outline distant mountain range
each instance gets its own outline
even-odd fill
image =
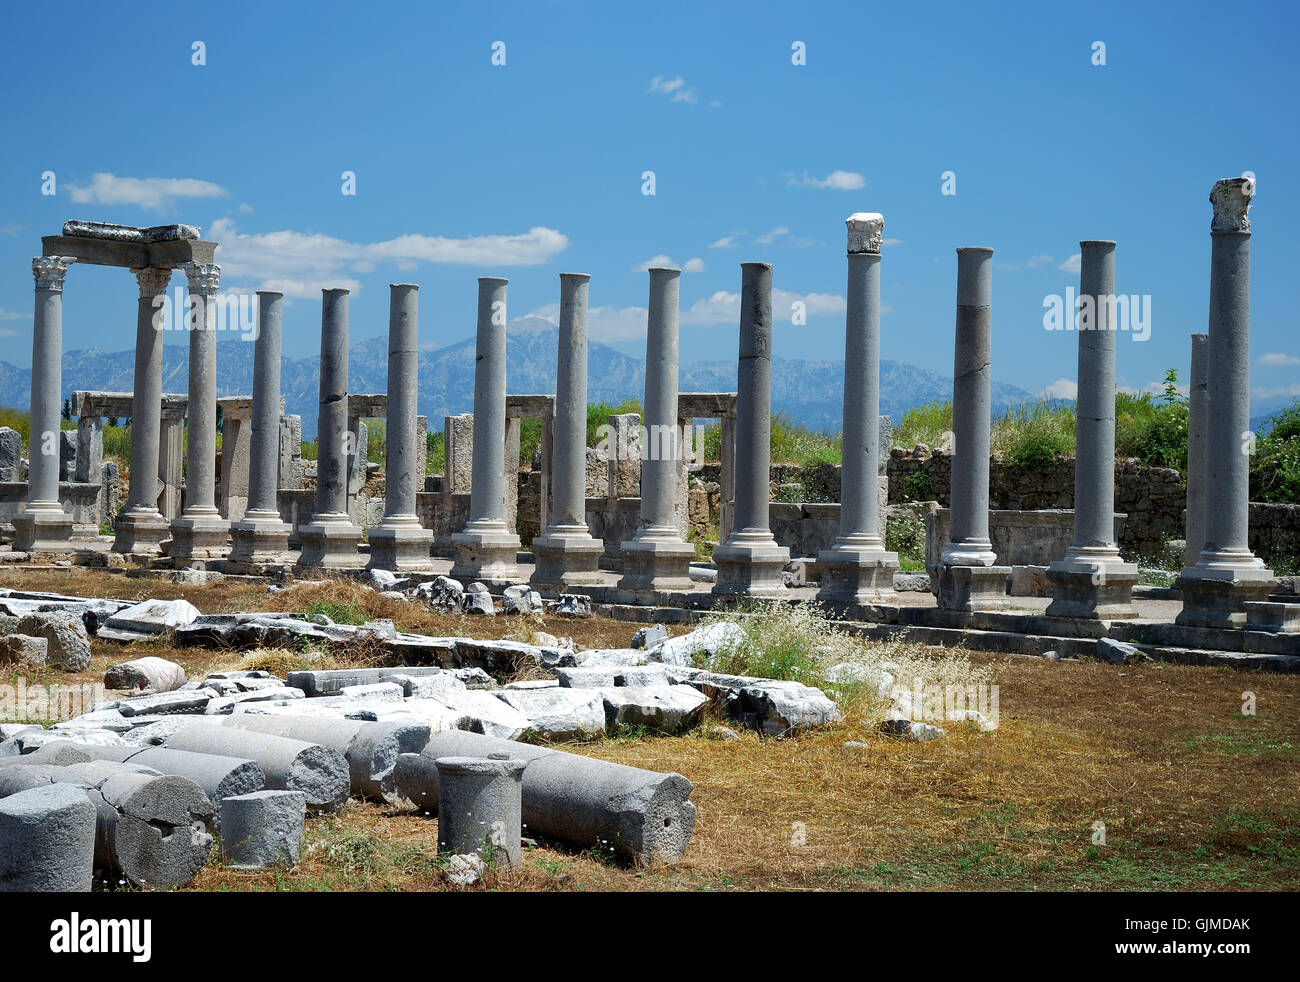
[[[772,409],[816,430],[838,431],[842,426],[843,362],[774,359],[772,374]],[[429,418],[431,431],[440,429],[442,416],[472,411],[475,340],[471,338],[442,348],[420,352],[418,410]],[[559,329],[545,319],[525,317],[508,327],[508,389],[512,394],[554,393]],[[64,352],[62,374],[65,398],[74,390],[132,391],[135,351],[107,352],[91,349]],[[952,398],[952,378],[904,363],[881,361],[881,412],[899,420],[908,409],[935,400]],[[589,401],[616,404],[630,398],[644,397],[644,362],[594,342],[589,347]],[[319,395],[318,356],[283,360],[281,382],[287,413],[302,415],[304,439],[314,438]],[[350,348],[349,389],[356,393],[386,392],[388,339],[376,336]],[[218,394],[222,397],[251,394],[254,344],[246,340],[221,340],[218,350]],[[706,361],[681,366],[679,385],[681,392],[735,391],[736,363],[727,361]],[[30,401],[31,371],[0,361],[0,404],[26,410]],[[169,393],[187,392],[188,346],[171,344],[164,346],[163,391]],[[991,401],[995,415],[1034,398],[1027,390],[994,381]]]

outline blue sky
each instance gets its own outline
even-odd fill
[[[532,4],[81,4],[11,6],[1,44],[0,359],[30,365],[33,254],[70,217],[145,225],[185,221],[218,241],[225,288],[285,290],[285,354],[318,351],[321,286],[350,286],[353,341],[386,332],[388,282],[420,283],[422,344],[437,347],[473,334],[477,275],[510,277],[509,316],[555,316],[559,271],[591,273],[592,338],[641,355],[649,261],[682,264],[682,360],[735,358],[741,261],[774,263],[777,357],[842,358],[845,217],[856,210],[884,213],[882,355],[951,374],[957,246],[994,247],[994,376],[1001,381],[1067,395],[1076,373],[1077,335],[1043,330],[1044,298],[1079,286],[1072,262],[1081,239],[1117,239],[1117,292],[1151,297],[1150,338],[1120,337],[1117,376],[1132,389],[1156,384],[1172,365],[1186,378],[1191,333],[1206,330],[1211,185],[1219,178],[1254,172],[1252,384],[1259,404],[1300,392],[1300,333],[1291,290],[1297,268],[1300,20],[1296,4],[739,4]],[[121,350],[133,345],[135,283],[126,271],[73,267],[65,291],[64,347]],[[793,301],[806,303],[807,325],[791,324]],[[356,195],[341,194],[343,171],[356,173]],[[41,195],[44,171],[56,173],[56,195]],[[956,173],[956,195],[941,194],[944,171]],[[192,65],[193,42],[204,42],[206,65]],[[791,64],[794,42],[805,43],[806,65]],[[655,172],[655,195],[642,194],[644,171]],[[505,42],[505,65],[493,65],[493,42]],[[1093,42],[1105,42],[1105,65],[1094,65]]]

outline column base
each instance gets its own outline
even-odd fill
[[[572,586],[599,584],[605,582],[598,566],[604,551],[603,540],[593,538],[585,526],[551,526],[544,535],[533,540],[531,548],[535,561],[535,569],[529,581],[533,588],[563,591]]]
[[[364,565],[358,550],[363,534],[362,530],[351,522],[347,514],[339,513],[322,513],[313,515],[312,521],[301,529],[302,550],[296,568],[309,569],[336,568],[356,568]]]
[[[1183,568],[1178,581],[1183,597],[1183,606],[1174,623],[1184,626],[1229,629],[1244,628],[1247,617],[1244,603],[1266,601],[1269,594],[1276,589],[1278,582],[1272,571],[1255,559],[1256,565],[1228,566],[1198,565]]]
[[[1053,587],[1053,599],[1046,609],[1046,616],[1098,620],[1128,619],[1136,617],[1138,613],[1132,602],[1132,590],[1138,580],[1138,565],[1121,562],[1117,555],[1110,562],[1101,558],[1071,557],[1049,564],[1047,576]]]
[[[503,522],[482,521],[469,523],[463,531],[452,536],[452,542],[455,553],[455,562],[449,574],[454,579],[468,581],[480,581],[488,585],[510,585],[519,581],[517,554],[522,544],[517,534],[510,533]]]
[[[620,543],[620,549],[623,573],[616,585],[617,590],[635,596],[670,591],[690,591],[695,588],[689,574],[690,563],[695,557],[695,546],[683,541],[674,527],[645,526],[633,539]]]
[[[202,563],[208,560],[225,558],[230,551],[229,538],[230,523],[221,517],[215,508],[210,512],[184,514],[170,524],[172,543],[169,553],[178,569],[196,563]]]
[[[817,597],[818,601],[839,604],[850,604],[878,602],[893,593],[893,575],[899,568],[897,553],[886,552],[880,544],[861,546],[843,536],[830,549],[821,551],[817,558],[817,569],[821,584]]]
[[[115,537],[111,552],[138,555],[161,555],[161,542],[171,538],[171,529],[168,520],[155,508],[137,508],[126,509],[115,521]]]
[[[228,559],[228,563],[260,567],[270,564],[279,564],[285,562],[288,552],[288,539],[291,532],[290,526],[282,521],[277,512],[255,510],[246,512],[242,520],[231,525],[232,546]]]
[[[1004,566],[957,566],[945,564],[939,567],[937,602],[941,609],[970,613],[976,611],[1005,609],[1010,603],[1006,591],[1012,568]]]
[[[72,551],[71,543],[73,524],[72,516],[62,510],[58,502],[32,502],[13,521],[15,532],[12,548],[14,552],[46,552],[63,553]]]
[[[790,558],[789,549],[777,545],[770,531],[766,529],[744,529],[734,533],[728,541],[714,550],[713,559],[719,571],[711,593],[716,596],[736,596],[775,597],[784,595],[787,590],[782,573]]]
[[[402,571],[418,572],[432,570],[430,551],[433,540],[433,532],[422,527],[414,515],[385,517],[379,526],[370,532],[369,541],[371,549],[369,567],[395,572]]]

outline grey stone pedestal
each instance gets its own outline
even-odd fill
[[[939,567],[938,604],[943,609],[967,613],[978,611],[1005,609],[1009,604],[1007,586],[1012,570],[1006,566],[962,566],[945,564]]]
[[[529,761],[522,759],[512,759],[508,753],[492,753],[489,758],[457,757],[438,757],[436,763],[439,779],[438,818],[438,853],[445,855],[475,855],[491,866],[507,869],[517,867],[521,863],[522,805],[522,778]]]

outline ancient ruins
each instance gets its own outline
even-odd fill
[[[391,284],[387,393],[350,392],[348,290],[322,291],[317,461],[301,459],[302,419],[284,414],[280,375],[283,296],[260,292],[252,393],[219,399],[214,312],[222,270],[193,226],[129,227],[70,220],[36,256],[30,460],[0,431],[0,521],[13,529],[0,561],[37,567],[94,567],[189,583],[234,576],[278,590],[286,583],[349,577],[399,600],[485,616],[542,610],[646,625],[626,648],[577,652],[556,638],[532,643],[404,634],[382,620],[355,627],[290,613],[205,614],[182,600],[139,603],[0,590],[9,660],[74,661],[88,633],[127,644],[173,631],[177,644],[233,647],[302,642],[376,644],[394,667],[331,671],[220,673],[191,681],[162,659],[136,658],[113,670],[135,691],[54,727],[0,726],[0,889],[89,889],[94,869],[158,889],[184,885],[208,859],[218,829],[225,860],[247,870],[297,862],[305,815],[338,809],[350,795],[446,812],[437,835],[468,883],[485,845],[504,868],[520,863],[520,836],[539,835],[587,849],[604,841],[634,863],[675,862],[688,844],[695,819],[691,783],[680,775],[626,767],[518,741],[528,735],[559,741],[635,723],[674,733],[695,726],[711,704],[735,724],[779,737],[837,720],[835,701],[810,685],[700,670],[690,654],[724,645],[731,625],[700,621],[753,600],[813,601],[859,636],[1041,656],[1166,660],[1293,672],[1300,663],[1300,605],[1250,548],[1248,462],[1240,444],[1249,427],[1249,178],[1213,184],[1209,334],[1193,334],[1186,564],[1173,588],[1138,587],[1138,567],[1120,557],[1115,451],[1116,341],[1105,303],[1078,333],[1078,447],[1071,510],[990,509],[990,411],[993,249],[957,248],[950,508],[927,515],[927,573],[905,573],[885,542],[889,424],[878,415],[883,215],[857,212],[848,218],[843,443],[838,503],[774,503],[770,454],[773,266],[743,263],[735,392],[678,391],[679,269],[650,267],[644,417],[614,416],[609,453],[595,459],[587,443],[588,275],[560,274],[558,374],[553,395],[508,391],[505,278],[480,277],[472,414],[445,418],[445,473],[425,478],[428,421],[418,414],[419,286]],[[61,302],[78,263],[128,268],[139,281],[134,391],[73,393],[77,430],[61,434]],[[686,535],[695,458],[689,435],[695,419],[721,420],[720,542],[702,559]],[[187,393],[164,393],[155,302],[180,270],[193,298]],[[1109,297],[1115,289],[1116,242],[1081,242],[1080,297]],[[129,494],[119,514],[120,477],[101,449],[104,417],[132,418]],[[365,419],[387,419],[383,500],[368,496]],[[541,418],[542,442],[526,508],[518,478],[520,419]],[[921,740],[943,735],[897,702],[890,732]],[[495,676],[520,663],[546,676],[502,685]],[[663,624],[698,628],[668,639]],[[225,421],[217,455],[217,408]]]

